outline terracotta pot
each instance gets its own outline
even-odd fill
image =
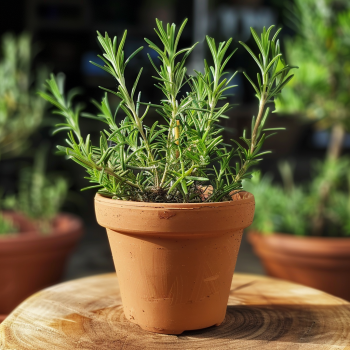
[[[76,217],[68,214],[61,214],[54,220],[52,231],[49,235],[43,235],[36,231],[35,226],[18,213],[7,213],[4,215],[11,218],[19,226],[20,232],[16,235],[0,235],[0,321],[20,303],[29,296],[39,290],[59,282],[63,274],[66,261],[69,255],[75,246],[82,233],[82,221]]]
[[[295,282],[318,289],[350,301],[350,238],[301,237],[287,234],[280,234],[264,235],[251,231],[248,235],[248,239],[253,246],[255,252],[260,258],[268,275]]]
[[[243,229],[251,224],[253,217],[255,204],[253,194],[243,192],[235,196],[233,201],[220,203],[172,204],[133,202],[114,200],[96,195],[95,206],[97,221],[101,226],[106,227],[121,291],[125,317],[148,331],[170,334],[179,334],[186,330],[199,329],[222,323],[225,316],[230,287],[242,236]]]

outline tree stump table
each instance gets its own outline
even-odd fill
[[[178,336],[151,333],[147,332],[125,319],[122,307],[116,274],[108,274],[80,279],[54,286],[32,296],[15,309],[0,326],[0,350],[20,350],[25,349],[42,350],[71,350],[75,349],[86,350],[106,350],[121,349],[125,350],[162,349],[205,349],[215,350],[240,349],[298,350],[309,349],[321,350],[336,349],[350,350],[350,303],[317,290],[276,279],[252,275],[234,274],[225,322],[220,326],[194,331],[188,331]]]

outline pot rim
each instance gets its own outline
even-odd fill
[[[323,242],[326,240],[329,242],[334,241],[339,242],[340,240],[349,241],[350,243],[350,236],[348,237],[342,237],[312,236],[301,236],[289,233],[278,232],[274,232],[266,234],[260,232],[256,230],[249,230],[248,234],[251,235],[255,236],[256,235],[260,237],[276,237],[287,240],[288,239],[292,240],[297,239],[306,241],[307,240],[313,241],[314,242],[318,241]]]
[[[58,239],[56,237],[64,237],[78,234],[80,236],[82,233],[83,224],[81,219],[79,217],[69,213],[59,213],[53,220],[57,222],[64,220],[69,221],[69,225],[65,225],[65,227],[53,227],[51,232],[48,234],[40,234],[34,227],[28,230],[21,231],[17,233],[13,234],[6,234],[0,236],[0,247],[2,247],[6,244],[18,244],[33,243],[39,241],[48,240],[46,241]],[[6,212],[6,216],[11,216],[15,220],[21,217],[21,220],[27,220],[21,213],[15,212]]]
[[[206,208],[214,208],[230,206],[236,205],[238,201],[243,204],[244,203],[250,202],[253,197],[254,200],[254,195],[247,191],[241,191],[233,195],[233,200],[231,201],[216,202],[200,203],[176,203],[148,202],[126,201],[105,197],[98,193],[96,193],[95,197],[95,201],[104,203],[110,205],[130,207],[135,207],[139,208],[142,207],[159,209],[183,209]]]
[[[247,192],[241,192],[233,197],[232,201],[213,203],[150,203],[116,200],[96,194],[95,199],[95,211],[97,222],[102,226],[120,233],[127,234],[147,236],[159,235],[170,238],[183,237],[188,237],[197,238],[209,235],[216,235],[235,230],[243,229],[250,225],[253,219],[254,207],[255,202],[253,195]]]
[[[248,239],[256,251],[267,250],[278,255],[296,255],[306,257],[324,257],[326,256],[341,259],[345,258],[348,259],[350,255],[350,238],[340,237],[330,237],[296,236],[292,234],[274,233],[269,235],[265,235],[253,230],[248,232]]]

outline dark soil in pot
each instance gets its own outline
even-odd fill
[[[321,290],[350,301],[350,238],[303,237],[286,234],[280,234],[264,235],[254,232],[250,232],[248,238],[253,247],[255,252],[261,260],[268,275],[295,282]]]
[[[4,318],[9,313],[20,303],[30,295],[46,287],[59,282],[62,277],[67,259],[82,234],[83,225],[81,219],[69,214],[60,214],[54,219],[51,233],[44,235],[37,231],[34,225],[18,213],[6,213],[4,216],[10,217],[19,228],[19,234],[4,235],[0,235],[0,317]]]

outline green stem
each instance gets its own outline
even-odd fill
[[[100,171],[105,170],[103,171],[110,175],[118,179],[118,180],[131,186],[138,189],[142,189],[141,188],[140,186],[122,178],[122,177],[114,173],[113,170],[107,167],[104,167],[95,165],[94,168]]]
[[[152,162],[154,162],[155,161],[147,138],[145,134],[143,129],[142,122],[138,116],[136,112],[135,104],[134,102],[127,91],[124,78],[121,80],[118,79],[120,84],[125,91],[127,92],[127,96],[128,98],[126,102],[129,109],[132,113],[137,127],[145,143],[146,148],[149,156]],[[157,169],[154,169],[155,175],[155,187],[158,187],[159,183],[159,178]]]
[[[174,87],[173,78],[173,66],[172,64],[167,68],[169,68],[168,73],[169,71],[169,79],[172,89],[170,97],[171,97],[172,112],[172,116],[169,127],[167,141],[167,153],[166,157],[170,156],[169,151],[171,148],[171,143],[173,139],[173,132],[175,135],[175,139],[177,136],[177,144],[179,144],[179,127],[176,123],[177,108],[176,97],[176,92]],[[166,164],[162,178],[159,186],[161,189],[164,185],[164,181],[165,182],[168,169],[168,162],[167,160]],[[175,132],[172,131],[175,130]]]
[[[260,125],[261,120],[263,116],[265,107],[266,101],[264,97],[261,98],[259,105],[259,110],[257,118],[255,122],[254,128],[252,133],[251,142],[250,153],[252,154],[254,151],[256,144],[257,139],[258,129]]]
[[[264,98],[260,100],[259,106],[259,110],[257,118],[255,122],[254,127],[252,134],[251,141],[250,154],[252,155],[255,149],[257,138],[259,125],[260,125],[262,117],[263,117],[266,102],[265,98]],[[239,182],[246,171],[247,167],[249,164],[250,160],[246,159],[243,164],[240,170],[236,176],[234,182]]]

